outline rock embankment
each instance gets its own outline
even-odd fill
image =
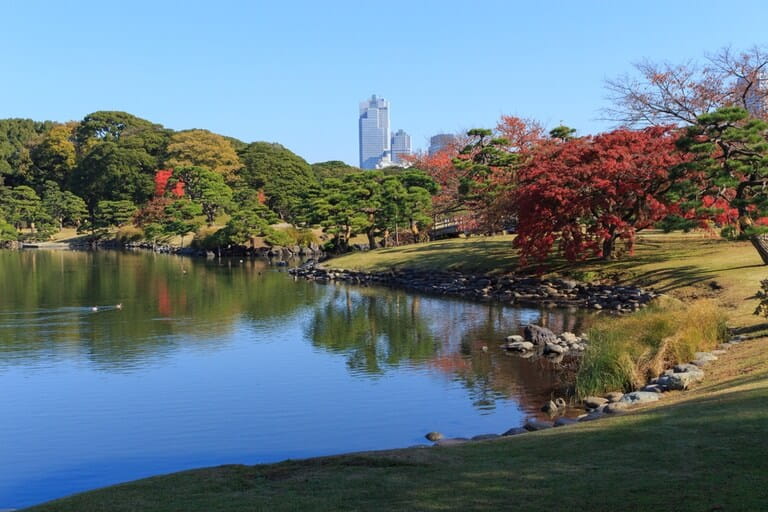
[[[458,297],[472,300],[489,301],[525,305],[541,305],[553,307],[576,307],[627,313],[638,310],[656,297],[655,293],[630,286],[615,286],[583,283],[567,279],[543,279],[528,277],[476,275],[445,271],[395,270],[384,272],[367,272],[339,269],[327,269],[316,266],[313,261],[289,271],[294,275],[321,283],[338,282],[357,284],[390,286],[430,294]]]
[[[602,396],[589,396],[584,398],[579,405],[585,411],[574,418],[564,416],[568,407],[564,399],[559,398],[545,404],[541,410],[550,415],[550,421],[531,418],[522,427],[514,427],[501,434],[483,434],[468,438],[447,438],[440,432],[431,432],[424,436],[436,446],[449,446],[469,442],[511,436],[584,422],[598,420],[604,417],[624,413],[636,406],[658,401],[662,399],[666,391],[685,390],[695,383],[703,382],[705,376],[703,368],[716,360],[730,348],[744,341],[743,336],[735,336],[729,341],[720,345],[719,349],[708,352],[698,352],[691,363],[679,364],[665,371],[658,377],[651,379],[649,383],[640,390],[624,393],[619,391],[607,393]]]

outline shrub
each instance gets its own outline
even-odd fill
[[[264,231],[265,241],[271,245],[276,246],[285,246],[294,245],[296,241],[288,232],[281,230],[277,230],[273,228],[269,228]]]
[[[295,242],[295,244],[306,247],[310,246],[312,244],[317,244],[319,241],[317,237],[312,230],[307,228],[299,229],[292,227],[290,227],[284,230]]]
[[[15,228],[4,219],[0,218],[0,241],[14,241],[18,239],[18,234]]]
[[[197,230],[191,242],[191,246],[196,249],[210,250],[227,244],[224,235],[224,228],[220,228],[213,226],[203,226]]]
[[[655,302],[652,306],[631,316],[601,319],[589,332],[590,344],[576,378],[576,394],[580,397],[617,390],[629,391],[644,385],[648,379],[661,373],[665,367],[678,362],[691,360],[695,352],[711,349],[727,338],[726,318],[712,301],[699,301],[685,305],[672,299],[663,299]]]
[[[116,232],[115,235],[116,240],[124,244],[138,241],[144,239],[144,233],[142,229],[138,227],[130,225],[120,227]]]

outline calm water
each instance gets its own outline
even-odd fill
[[[504,336],[516,332],[520,323],[547,322],[555,331],[579,329],[578,317],[562,312],[492,306],[408,294],[386,289],[322,285],[296,280],[261,261],[194,261],[173,256],[111,252],[0,251],[0,508],[24,506],[113,483],[200,466],[239,463],[249,464],[352,451],[401,447],[422,443],[424,433],[437,429],[452,437],[503,431],[534,415],[559,378],[545,362],[506,356],[498,346]]]

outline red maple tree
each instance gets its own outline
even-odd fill
[[[620,129],[611,132],[558,143],[552,142],[539,146],[528,164],[518,171],[518,186],[514,192],[514,200],[518,213],[518,235],[513,244],[520,249],[522,262],[544,260],[556,246],[570,260],[582,259],[588,256],[599,256],[605,259],[615,257],[615,241],[623,239],[631,252],[636,232],[653,225],[667,214],[669,204],[664,196],[672,184],[668,170],[687,158],[675,149],[676,133],[673,127],[652,127],[639,131]]]

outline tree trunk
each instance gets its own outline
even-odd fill
[[[768,265],[768,235],[765,234],[761,235],[754,235],[749,239],[757,251],[765,265]]]
[[[602,254],[602,260],[613,260],[613,253],[615,246],[616,236],[613,234],[607,238],[603,241]]]
[[[367,234],[368,241],[370,250],[374,250],[376,247],[374,231],[368,231]]]

